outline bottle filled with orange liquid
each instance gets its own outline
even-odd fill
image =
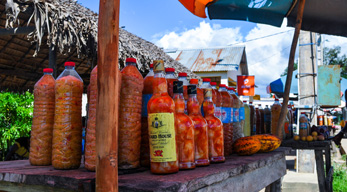
[[[189,117],[193,120],[194,124],[194,133],[195,137],[194,141],[195,147],[195,162],[196,166],[206,166],[210,164],[209,157],[208,133],[207,127],[207,123],[206,121],[201,114],[200,109],[199,103],[197,97],[197,92],[196,85],[189,85],[188,88],[188,93],[189,97],[188,104],[188,111]]]
[[[221,120],[223,124],[224,142],[224,152],[225,156],[227,156],[231,155],[232,151],[233,130],[232,120],[233,118],[233,111],[232,107],[233,99],[228,92],[225,84],[220,84],[219,92],[221,93],[222,97],[222,107],[221,112],[222,110],[222,118]]]
[[[177,142],[176,138],[177,132],[175,124],[175,104],[172,98],[168,95],[167,88],[167,84],[164,73],[164,64],[162,60],[155,60],[153,68],[154,72],[153,87],[153,95],[149,101],[147,105],[148,115],[148,132],[149,136],[150,156],[150,164],[151,172],[155,174],[165,174],[174,173],[179,171],[179,163]]]
[[[211,82],[210,84],[212,88],[212,99],[215,105],[215,116],[220,119],[221,119],[221,108],[222,102],[221,95],[216,86],[218,84],[215,82]]]
[[[204,100],[204,94],[202,89],[200,88],[199,87],[199,80],[197,79],[190,79],[190,85],[196,85],[197,94],[197,98],[199,103],[200,109],[202,106],[202,104]]]
[[[212,99],[212,88],[208,88],[204,90],[204,95],[205,99],[203,103],[203,108],[205,116],[208,126],[209,149],[209,154],[210,162],[213,163],[225,162],[224,151],[224,143],[223,126],[222,122],[216,117],[214,115],[214,105]]]
[[[141,139],[140,160],[140,165],[144,167],[149,167],[150,164],[149,149],[148,126],[148,115],[147,106],[148,102],[152,96],[153,94],[153,78],[154,80],[153,64],[150,64],[150,69],[149,73],[145,76],[144,81],[144,88],[142,94],[142,103],[141,124]]]
[[[283,140],[284,132],[283,128],[282,128],[278,130],[277,127],[279,122],[278,122],[280,115],[282,106],[280,104],[278,99],[275,99],[275,101],[271,108],[271,133],[276,136],[277,136],[282,140]]]
[[[178,80],[177,79],[177,78],[175,74],[175,68],[166,68],[165,70],[166,74],[165,77],[167,82],[168,92],[169,95],[172,99],[173,97],[173,82]]]
[[[189,116],[184,113],[185,105],[183,94],[183,82],[179,81],[175,81],[173,90],[174,94],[175,110],[176,114],[175,115],[175,122],[177,129],[177,136],[176,134],[177,142],[177,146],[179,153],[178,155],[179,159],[179,168],[183,170],[186,169],[195,169],[195,158],[194,147],[195,149],[194,140],[194,124],[192,120]]]
[[[187,73],[181,72],[177,75],[179,76],[178,81],[182,81],[183,83],[183,87],[184,93],[183,93],[185,101],[185,114],[188,114],[187,107],[187,103],[189,96],[188,98],[187,87],[189,84],[187,77]]]

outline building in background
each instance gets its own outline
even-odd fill
[[[201,49],[196,49],[174,50],[166,50],[165,52],[169,55],[174,59],[182,64],[196,74],[202,78],[209,78],[218,85],[221,84],[225,84],[229,86],[237,86],[237,75],[248,75],[248,68],[245,48],[246,47],[242,46],[240,47],[211,48]]]

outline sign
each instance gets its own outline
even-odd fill
[[[254,90],[255,88],[255,77],[253,76],[249,76],[243,75],[245,76],[237,76],[237,89],[238,95],[247,96],[254,96],[255,92]]]

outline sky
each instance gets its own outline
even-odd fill
[[[279,78],[288,64],[289,52],[293,36],[294,28],[290,27],[286,27],[286,19],[283,23],[281,27],[276,27],[243,21],[202,19],[192,14],[181,5],[178,0],[120,0],[120,26],[124,26],[126,30],[165,49],[183,49],[198,48],[225,47],[229,45],[238,46],[242,45],[246,47],[246,51],[249,73],[251,75],[255,75],[256,86],[257,84],[256,94],[263,96],[268,96],[266,93],[266,86],[271,82]],[[341,52],[347,55],[347,38],[326,35],[323,37],[325,46],[331,48],[335,46],[341,46]],[[78,2],[96,12],[99,13],[99,0],[78,0]],[[261,37],[270,36],[271,37],[261,38]]]

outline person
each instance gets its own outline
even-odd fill
[[[30,137],[22,137],[17,139],[16,139],[14,144],[10,147],[8,152],[5,158],[5,161],[16,160],[21,160],[28,159],[29,157],[30,139]]]

